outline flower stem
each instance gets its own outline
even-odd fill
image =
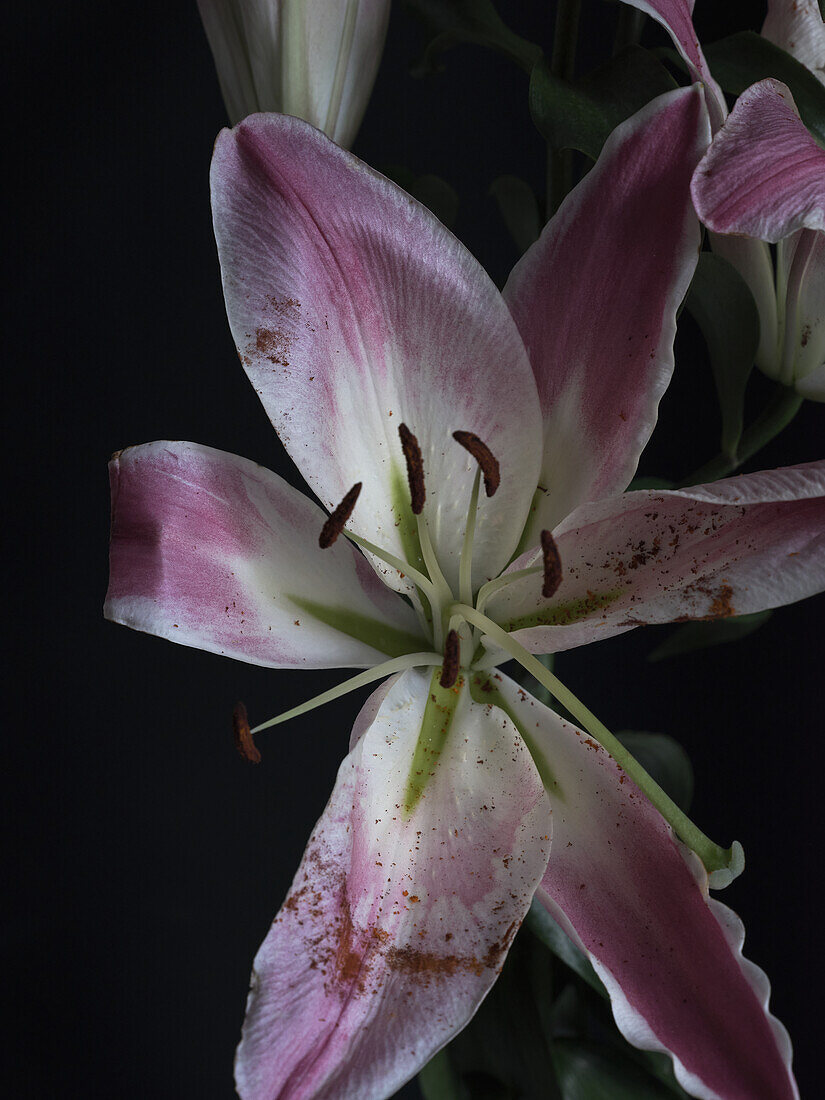
[[[734,849],[725,850],[708,838],[682,811],[618,740],[554,674],[499,626],[469,606],[454,604],[450,611],[462,615],[520,663],[538,682],[580,722],[588,733],[604,747],[672,827],[677,836],[698,855],[707,870],[711,872],[729,867],[734,856]]]
[[[788,425],[795,416],[804,399],[792,389],[779,385],[762,412],[744,432],[734,458],[723,452],[698,469],[680,484],[680,488],[713,481],[731,474],[766,445]]]
[[[574,72],[581,5],[581,0],[558,0],[550,65],[551,74],[565,81],[571,81]],[[570,149],[554,150],[548,147],[547,162],[547,203],[546,216],[548,221],[566,195],[572,189],[573,153]]]

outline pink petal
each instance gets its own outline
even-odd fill
[[[403,536],[410,527],[409,494],[397,427],[404,421],[421,444],[427,493],[425,512],[438,557],[451,582],[457,583],[458,563],[475,463],[451,437],[455,429],[476,432],[501,462],[501,485],[495,497],[482,499],[474,562],[477,582],[501,570],[516,546],[537,481],[540,452],[540,420],[533,377],[521,339],[497,289],[472,256],[426,209],[384,178],[295,118],[257,115],[218,137],[212,169],[214,219],[231,328],[243,363],[288,451],[324,504],[335,505],[357,480],[364,488],[350,525],[356,532],[403,556]]]
[[[677,49],[687,63],[694,80],[703,82],[708,91],[708,108],[714,133],[727,115],[727,106],[721,89],[710,72],[692,22],[694,0],[624,0],[629,4],[646,13],[663,26],[671,37]]]
[[[579,503],[624,489],[634,473],[639,455],[655,426],[658,403],[672,375],[675,317],[695,268],[700,240],[689,192],[689,179],[708,142],[707,120],[699,89],[684,89],[659,97],[612,133],[596,165],[573,192],[511,274],[504,293],[527,346],[537,380],[544,421],[544,455],[540,484],[548,491],[531,525],[536,538],[541,527],[551,528]]]
[[[825,83],[825,27],[817,0],[768,0],[768,13],[761,31],[762,36],[788,52],[809,69],[821,82]]]
[[[710,619],[753,612],[792,602],[825,589],[825,463],[821,462],[767,472],[741,476],[683,490],[634,492],[578,508],[554,533],[563,566],[563,581],[551,600],[542,600],[539,577],[516,582],[491,601],[487,612],[533,652],[558,651],[608,637],[640,625],[696,619]],[[515,571],[539,556],[534,551],[512,564]]]
[[[431,677],[410,671],[397,679],[357,723],[366,728],[341,766],[333,795],[311,838],[293,886],[255,960],[247,1017],[235,1069],[242,1100],[378,1100],[391,1095],[469,1020],[495,978],[548,862],[550,822],[547,798],[531,758],[512,724],[500,712],[472,703],[463,690],[445,748],[413,813],[404,812],[405,790]]]
[[[326,516],[315,504],[276,475],[247,460],[192,443],[157,442],[120,451],[111,461],[112,517],[109,588],[104,611],[109,619],[184,644],[270,667],[360,667],[372,665],[385,654],[424,650],[413,611],[380,582],[365,560],[344,538],[322,552],[317,539]],[[302,601],[310,602],[363,628],[362,641],[332,627]]]
[[[553,809],[553,844],[547,871],[536,895],[573,940],[588,953],[610,994],[617,1025],[629,1041],[645,1049],[665,1050],[673,1056],[676,1077],[691,1095],[713,1100],[793,1100],[797,1093],[790,1069],[791,1046],[784,1028],[767,1011],[769,985],[764,973],[741,956],[744,930],[735,913],[708,897],[707,877],[695,856],[675,840],[669,826],[602,747],[526,694],[507,678],[495,673],[495,685],[511,706],[513,714],[531,733],[533,755],[542,756],[556,783],[549,794]]]
[[[700,217],[710,229],[723,234],[739,234],[775,243],[803,227],[825,230],[825,154],[798,117],[790,92],[784,84],[772,79],[766,79],[748,88],[742,95],[696,171],[692,187],[693,199]]]

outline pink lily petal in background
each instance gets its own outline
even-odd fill
[[[707,118],[698,87],[661,96],[613,132],[594,168],[567,198],[540,237],[515,267],[503,292],[525,342],[535,372],[544,420],[544,450],[540,484],[546,491],[530,524],[533,541],[541,528],[551,528],[578,504],[625,489],[656,422],[658,403],[672,375],[676,312],[691,281],[701,241],[689,191],[690,178],[709,141]]]
[[[825,84],[825,27],[817,0],[768,0],[768,12],[761,31],[762,36],[785,50],[807,67],[821,82]]]
[[[404,421],[422,445],[428,501],[425,511],[437,555],[450,583],[457,583],[459,550],[476,463],[450,438],[453,430],[475,431],[501,461],[502,486],[493,498],[482,497],[474,554],[476,583],[500,571],[515,548],[537,483],[541,430],[534,378],[518,331],[496,287],[470,253],[429,212],[399,188],[295,118],[256,115],[218,137],[212,169],[213,213],[230,324],[242,362],[287,450],[325,505],[335,505],[356,480],[364,485],[350,528],[398,554],[404,554],[399,522],[409,525],[408,492],[397,428]]]
[[[379,689],[356,724],[355,745],[342,764],[332,797],[312,836],[288,896],[256,958],[244,1032],[236,1063],[236,1079],[242,1100],[378,1100],[391,1095],[469,1020],[497,975],[547,865],[551,823],[547,797],[529,752],[504,712],[473,703],[463,689],[439,764],[412,814],[405,811],[405,790],[430,685],[430,675],[412,670]]]
[[[322,552],[317,539],[326,517],[317,506],[275,474],[247,460],[192,443],[158,442],[125,449],[111,461],[112,517],[109,588],[104,613],[112,620],[181,643],[253,663],[282,668],[363,667],[373,665],[387,654],[427,649],[412,610],[384,586],[358,552],[344,538]],[[383,650],[338,630],[289,597],[310,601],[329,613],[339,611],[372,631],[371,637],[386,642]]]
[[[766,79],[750,87],[743,93],[697,169],[692,188],[693,199],[700,217],[710,229],[723,234],[740,234],[774,243],[802,228],[825,231],[825,152],[809,133],[797,115],[791,94],[785,85],[773,79]]]
[[[769,985],[764,973],[741,956],[743,925],[729,909],[708,897],[707,877],[695,858],[684,850],[656,810],[603,748],[524,692],[509,679],[496,672],[492,681],[508,702],[517,721],[529,731],[534,752],[543,759],[555,782],[548,791],[553,810],[553,844],[547,870],[536,896],[592,960],[608,990],[618,1026],[633,1045],[672,1053],[677,1078],[690,1094],[708,1100],[794,1100],[797,1094],[790,1068],[791,1046],[783,1026],[767,1012]]]
[[[611,636],[640,625],[744,614],[793,602],[825,589],[825,463],[820,462],[768,472],[741,476],[679,491],[637,491],[583,506],[570,515],[554,532],[564,571],[562,582],[552,599],[542,600],[530,578],[512,584],[491,600],[487,612],[531,652],[555,652]],[[535,551],[513,563],[513,570],[525,567],[537,556]]]
[[[660,24],[670,35],[676,48],[687,63],[694,80],[701,81],[708,90],[707,103],[713,132],[721,125],[727,113],[725,98],[720,87],[710,72],[692,21],[694,0],[624,0],[629,4],[650,16]]]

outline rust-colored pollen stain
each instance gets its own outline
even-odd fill
[[[386,961],[389,968],[402,973],[427,985],[430,979],[440,977],[449,977],[462,972],[479,976],[487,969],[498,969],[502,963],[516,930],[516,922],[512,922],[500,940],[490,945],[484,955],[480,958],[472,955],[442,954],[415,948],[412,944],[401,947],[390,947],[386,954]]]
[[[412,511],[416,516],[422,513],[426,495],[422,455],[417,438],[403,422],[398,430],[407,469],[407,474],[410,490]]]
[[[483,476],[486,495],[491,498],[500,486],[500,467],[499,462],[484,442],[474,433],[467,431],[454,431],[453,438],[469,452],[479,465]]]
[[[234,743],[237,750],[244,759],[251,763],[260,763],[261,755],[255,744],[252,736],[245,706],[242,702],[237,702],[233,710],[232,723]]]
[[[549,530],[541,530],[541,540],[544,574],[543,578],[542,595],[545,599],[552,597],[558,589],[562,580],[562,562],[555,541]]]
[[[439,683],[442,688],[451,688],[457,680],[460,664],[460,639],[456,630],[449,630],[445,642],[443,666]]]
[[[731,603],[731,599],[733,595],[733,590],[730,585],[724,584],[719,587],[714,594],[707,616],[708,619],[715,619],[729,617],[736,613]]]
[[[319,545],[322,549],[326,549],[333,545],[343,530],[355,507],[362,488],[362,483],[358,481],[348,492],[323,525],[319,538]]]

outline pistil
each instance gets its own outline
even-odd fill
[[[741,863],[741,847],[736,841],[730,849],[724,849],[708,838],[682,811],[618,740],[558,678],[509,634],[476,609],[466,605],[454,604],[450,609],[452,614],[459,615],[490,637],[492,641],[516,660],[565,707],[590,735],[604,747],[672,827],[677,836],[698,855],[708,872],[729,871],[736,873]]]

